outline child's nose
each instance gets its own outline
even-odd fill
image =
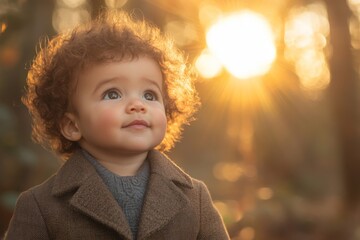
[[[146,112],[146,108],[145,105],[141,99],[131,99],[127,107],[127,111],[128,113],[137,112]]]

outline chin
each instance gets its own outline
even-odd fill
[[[146,143],[139,141],[131,141],[133,142],[129,142],[125,145],[121,146],[119,146],[119,149],[122,149],[126,151],[136,152],[143,153],[141,152],[146,152],[152,150],[157,147],[160,143],[154,142],[156,143],[150,144],[152,143]]]
[[[135,146],[127,148],[127,150],[134,152],[146,152],[151,150],[155,147],[149,146]],[[125,147],[124,149],[126,149]]]

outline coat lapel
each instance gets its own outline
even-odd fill
[[[177,185],[187,188],[192,188],[192,181],[190,177],[163,155],[156,151],[150,151],[148,158],[150,162],[151,171],[150,180],[148,184],[148,190],[144,201],[140,223],[139,225],[138,240],[146,239],[148,236],[164,227],[183,209],[189,205],[189,201]]]
[[[101,179],[94,168],[82,155],[79,150],[63,165],[55,178],[54,186],[52,190],[53,195],[59,197],[65,194],[74,192],[70,202],[73,207],[85,215],[113,229],[117,232],[125,239],[133,239],[131,231],[123,212],[114,198]],[[180,188],[193,188],[192,179],[164,155],[157,151],[150,151],[148,157],[151,172],[142,211],[137,239],[140,240],[145,239],[155,232],[163,228],[181,211],[189,205],[189,201]]]
[[[75,191],[69,203],[75,208],[87,216],[115,230],[126,239],[132,239],[132,234],[123,212],[116,201],[99,176],[91,164],[84,158],[80,152],[77,152],[66,162],[56,177],[52,193],[55,196],[60,196],[71,191]]]

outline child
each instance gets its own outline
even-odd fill
[[[27,82],[27,92],[23,99],[33,118],[33,135],[35,140],[53,151],[67,161],[57,173],[42,184],[22,193],[19,198],[12,218],[5,239],[165,239],[213,239],[220,240],[229,238],[221,218],[213,205],[205,184],[188,176],[161,152],[170,149],[179,137],[183,124],[187,123],[199,105],[198,97],[193,84],[194,77],[182,54],[167,37],[161,35],[158,29],[142,21],[135,21],[125,13],[107,12],[97,19],[68,33],[61,34],[54,38],[38,54],[29,72]]]

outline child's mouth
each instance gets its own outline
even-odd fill
[[[123,128],[130,128],[128,127],[139,129],[148,128],[149,126],[149,125],[146,121],[142,120],[135,120],[125,125]]]

